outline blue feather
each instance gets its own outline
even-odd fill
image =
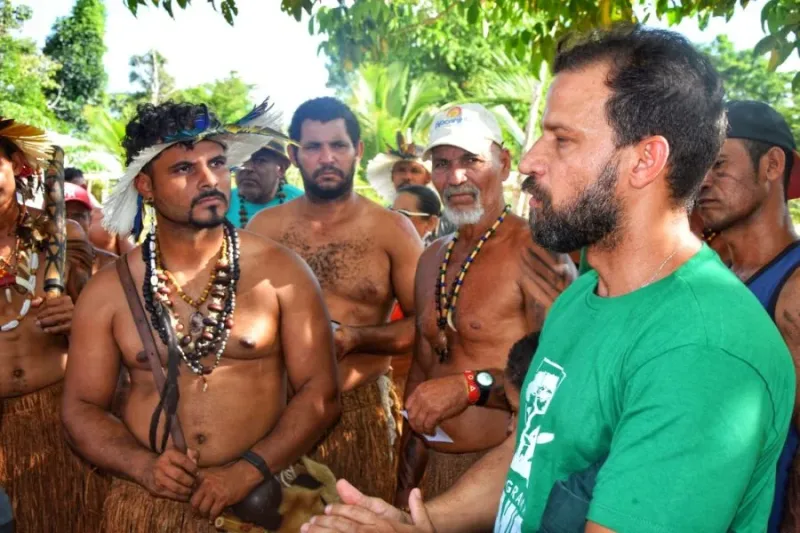
[[[132,235],[137,242],[143,228],[143,218],[144,206],[143,199],[140,194],[137,198],[137,213],[133,225],[133,231]]]

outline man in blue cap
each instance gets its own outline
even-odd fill
[[[800,160],[793,135],[785,119],[769,105],[754,101],[731,101],[726,105],[729,125],[726,140],[714,165],[705,177],[697,206],[706,230],[723,235],[732,270],[755,294],[777,325],[797,365],[800,357],[800,241],[795,233],[786,200],[800,197]],[[792,461],[798,445],[797,418],[798,412],[796,400],[794,417],[783,452],[778,463],[775,497],[768,533],[777,533],[782,519],[794,523],[800,523],[800,500],[794,483],[789,483]]]

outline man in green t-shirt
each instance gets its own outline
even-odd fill
[[[766,529],[775,482],[776,463],[788,430],[794,399],[794,366],[778,331],[751,293],[690,230],[688,215],[704,175],[714,161],[725,135],[722,83],[712,66],[686,39],[672,32],[634,27],[592,34],[588,39],[562,46],[554,62],[555,75],[548,94],[540,137],[519,163],[531,198],[531,226],[536,242],[554,251],[567,252],[586,247],[590,269],[557,298],[545,321],[537,350],[522,389],[516,434],[473,466],[449,492],[423,505],[417,490],[410,497],[411,516],[357,493],[341,481],[342,506],[335,505],[303,532],[346,531],[480,531],[493,527],[497,533],[564,531],[545,505],[554,486],[600,463],[584,528],[585,533],[760,533]]]

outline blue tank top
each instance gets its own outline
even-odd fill
[[[775,312],[778,298],[783,287],[788,279],[800,265],[800,240],[789,245],[774,259],[762,268],[748,280],[746,284],[766,309],[773,321],[775,320]],[[792,462],[800,441],[800,437],[794,424],[790,424],[786,442],[777,464],[775,497],[768,527],[768,533],[778,533],[783,517],[788,483]]]

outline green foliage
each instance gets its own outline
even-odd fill
[[[55,77],[56,86],[47,90],[47,94],[51,101],[51,106],[59,118],[81,129],[85,126],[82,115],[83,106],[90,104],[97,103],[104,90],[107,78],[103,64],[103,58],[106,49],[104,44],[105,20],[105,8],[102,0],[77,0],[69,17],[58,18],[54,25],[52,34],[47,38],[43,51],[45,55],[61,65],[61,69],[56,72]]]
[[[795,225],[796,226],[800,227],[800,200],[792,200],[788,202],[791,217]]]
[[[774,70],[779,65],[783,63],[793,52],[800,56],[800,4],[795,0],[769,0],[762,9],[761,18],[762,29],[769,34],[754,47],[754,54],[760,56],[769,53],[770,57],[768,65],[770,70]],[[800,92],[800,71],[794,75],[792,86],[795,92]]]
[[[207,104],[223,123],[232,123],[245,115],[252,109],[253,105],[250,94],[255,86],[245,83],[239,76],[237,72],[232,71],[227,78],[184,90],[175,92],[172,98],[177,101]]]
[[[238,13],[238,9],[235,0],[219,0],[219,10],[227,22],[232,25],[235,17]],[[135,17],[140,6],[148,6],[148,0],[123,0],[124,3]],[[165,9],[170,16],[174,18],[174,13],[173,0],[150,0],[152,4],[157,7],[160,5]],[[186,8],[191,2],[191,0],[175,0],[175,4],[182,9]],[[217,8],[217,0],[207,0],[216,11]]]
[[[121,164],[125,165],[125,152],[121,144],[125,134],[125,129],[129,116],[117,117],[113,116],[108,110],[106,106],[87,106],[84,111],[85,120],[90,125],[86,134],[86,139],[90,142],[118,159]]]
[[[57,126],[57,120],[49,108],[45,91],[56,87],[53,78],[58,66],[39,52],[34,41],[15,37],[10,33],[20,29],[31,16],[31,10],[26,6],[13,6],[10,0],[0,0],[0,116],[10,117],[43,128],[53,128]]]
[[[750,51],[736,51],[727,36],[718,36],[710,45],[702,47],[724,79],[727,99],[751,99],[766,102],[776,108],[786,119],[793,131],[795,139],[800,140],[800,94],[792,89],[792,74],[771,71],[767,60]]]

